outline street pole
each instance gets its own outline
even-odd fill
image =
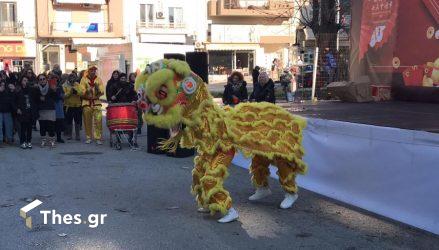
[[[315,100],[316,80],[317,82],[317,67],[318,63],[319,49],[320,48],[316,47],[315,50],[314,60],[313,71],[312,89],[311,97],[311,101],[314,102]]]

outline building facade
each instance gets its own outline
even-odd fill
[[[130,60],[130,48],[125,39],[123,21],[123,13],[124,5],[123,0],[38,0],[36,6],[36,10],[38,53],[38,67],[40,71],[46,70],[59,63],[62,72],[69,72],[75,70],[79,71],[85,69],[91,64],[97,65],[100,69],[100,75],[107,76],[112,69],[119,69],[123,70],[128,66],[126,62]]]
[[[210,75],[227,75],[236,70],[241,72],[248,76],[256,65],[271,71],[274,61],[277,68],[286,67],[291,60],[290,47],[294,44],[295,26],[292,22],[292,16],[294,11],[292,1],[278,0],[211,0],[207,2],[208,8],[208,36],[201,49],[207,51],[209,56],[209,71]]]
[[[35,8],[34,1],[20,0],[0,0],[0,70],[19,71],[24,67],[27,66],[35,70],[36,51],[35,28],[35,17],[32,13],[35,13]]]
[[[207,12],[205,0],[125,0],[125,24],[126,34],[131,42],[133,58],[132,59],[132,70],[143,70],[148,63],[163,58],[165,53],[175,53],[184,54],[195,50],[195,45],[198,41],[199,44],[206,39],[207,19]]]

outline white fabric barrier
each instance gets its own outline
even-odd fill
[[[305,161],[309,167],[307,175],[298,177],[298,182],[301,187],[312,191],[396,220],[434,233],[439,235],[439,134],[424,132],[328,120],[316,119],[308,119],[308,125],[304,133]],[[232,163],[248,169],[251,159],[246,159],[238,153]],[[272,177],[276,178],[275,169],[272,169]]]

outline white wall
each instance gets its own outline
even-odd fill
[[[439,158],[439,135],[422,131],[408,130],[336,121],[309,118],[304,134],[303,143],[305,151],[304,161],[309,165],[308,173],[297,177],[298,185],[309,190],[381,215],[434,233],[439,234],[438,198],[439,183],[437,179],[439,172],[438,164]],[[246,168],[250,165],[250,161],[239,155],[234,158],[233,163]],[[274,168],[271,176],[276,177]]]
[[[227,24],[212,24],[211,28],[212,34],[212,42],[218,42],[225,43],[229,42],[234,43],[259,43],[261,36],[289,36],[289,28],[288,24],[278,25],[264,25],[260,24],[254,25]]]
[[[154,23],[165,24],[169,23],[168,14],[168,7],[179,7],[183,8],[183,22],[185,25],[184,33],[189,36],[193,36],[198,41],[206,42],[207,36],[207,0],[125,0],[124,5],[124,25],[125,35],[132,44],[133,54],[133,58],[131,64],[134,70],[138,67],[143,65],[145,61],[156,60],[162,58],[164,53],[182,53],[195,50],[193,45],[156,44],[140,43],[137,33],[137,22],[140,21],[140,4],[154,4],[155,12],[158,10],[158,4],[162,3],[162,9],[164,13],[165,19],[155,19]],[[161,30],[160,33],[163,38],[163,42],[168,42],[166,38],[166,33],[173,34],[174,30],[168,29],[170,30]],[[181,29],[177,32],[181,33]]]

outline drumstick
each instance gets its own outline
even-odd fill
[[[117,94],[121,94],[119,93],[123,90],[121,89],[114,95],[115,97],[119,95]]]

